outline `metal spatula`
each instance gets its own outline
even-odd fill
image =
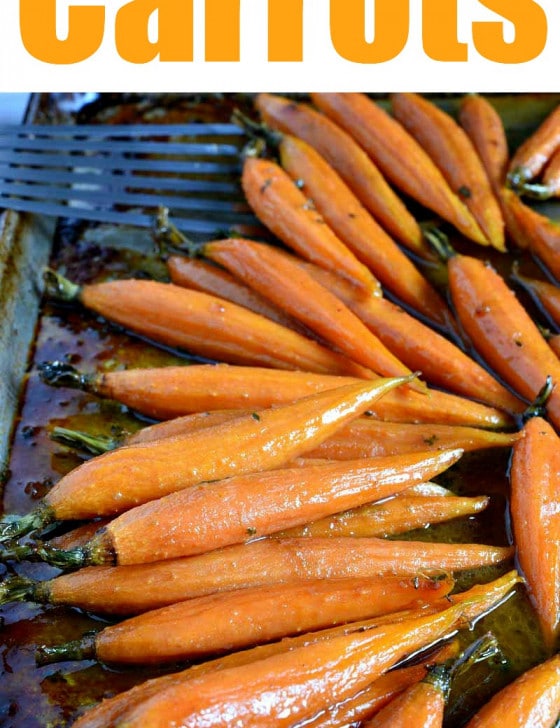
[[[247,139],[241,129],[233,124],[190,123],[182,125],[106,125],[48,126],[44,125],[0,126],[0,206],[20,211],[145,227],[151,227],[158,206],[168,207],[177,227],[186,234],[207,236],[244,226],[257,226],[257,221],[246,205],[239,183],[241,150]]]

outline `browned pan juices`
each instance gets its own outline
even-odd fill
[[[120,405],[76,390],[48,388],[38,377],[37,364],[49,360],[64,360],[84,371],[190,363],[186,355],[155,347],[84,312],[47,304],[42,309],[35,348],[15,429],[11,458],[4,486],[3,507],[4,513],[24,513],[30,510],[54,482],[80,462],[80,456],[49,439],[49,432],[55,425],[107,434],[118,428],[133,431],[146,423]],[[56,666],[35,667],[34,646],[62,642],[81,636],[87,630],[98,630],[106,623],[95,616],[69,609],[17,604],[0,607],[2,658],[0,666],[0,725],[12,728],[67,727],[84,707],[158,674],[154,669],[113,670],[92,662],[63,663]],[[510,663],[507,669],[497,670],[484,664],[467,673],[454,687],[446,726],[457,726],[495,690],[545,656],[533,614],[521,588],[498,612],[481,621],[476,628],[478,635],[491,628],[496,634]],[[508,544],[509,538],[507,515],[507,472],[509,452],[493,451],[466,455],[460,463],[437,480],[461,495],[491,495],[490,508],[478,516],[410,533],[411,539]],[[122,277],[149,275],[164,278],[164,266],[153,256],[148,232],[140,233],[142,254],[126,248],[128,232],[102,226],[80,232],[72,228],[58,228],[51,265],[79,283]],[[537,123],[558,99],[529,96],[510,104],[498,100],[514,144]],[[147,115],[166,121],[184,120],[186,113],[205,120],[228,117],[233,98],[181,102],[164,113],[155,101],[146,101]],[[41,579],[57,574],[56,570],[42,565],[25,563],[0,567],[0,577],[15,573]],[[133,103],[103,110],[99,117],[120,123],[138,120],[138,105]],[[462,590],[477,581],[487,581],[510,568],[512,564],[461,575],[457,582]],[[478,254],[488,257],[504,272],[509,273],[513,255],[501,256],[486,250]],[[524,274],[543,276],[534,263],[525,257],[520,261]],[[455,99],[445,98],[442,106],[455,110]],[[541,314],[523,297],[535,317]]]

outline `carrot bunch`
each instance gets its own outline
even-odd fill
[[[440,725],[451,669],[430,647],[499,607],[522,580],[548,655],[557,650],[560,625],[558,552],[560,389],[560,364],[531,310],[513,293],[508,280],[480,257],[504,254],[507,242],[531,250],[547,268],[548,282],[515,270],[512,280],[530,291],[556,327],[558,250],[553,224],[519,199],[519,191],[554,169],[556,112],[511,161],[500,118],[484,98],[469,95],[462,103],[456,119],[418,94],[392,94],[389,113],[363,94],[314,94],[309,105],[266,93],[255,97],[255,110],[267,125],[268,157],[244,156],[239,180],[251,209],[276,240],[263,242],[233,235],[196,243],[186,240],[161,212],[156,237],[175,248],[165,260],[170,282],[136,279],[104,280],[78,286],[53,271],[46,273],[49,297],[83,308],[141,338],[200,359],[181,365],[83,373],[58,360],[40,364],[42,382],[114,400],[155,422],[110,436],[53,426],[52,438],[88,455],[51,488],[32,511],[0,522],[0,562],[45,561],[64,572],[40,581],[14,573],[0,582],[0,604],[22,601],[80,609],[112,618],[76,641],[51,640],[37,651],[38,663],[92,659],[112,666],[199,663],[141,684],[84,712],[76,726],[270,725]],[[458,493],[449,483],[464,464],[464,452],[513,448],[507,483],[512,542],[464,543],[422,539],[413,531],[461,518],[475,525],[494,498],[483,492]],[[537,715],[541,698],[557,713],[558,669],[553,657],[506,690],[520,717]],[[499,695],[470,722],[489,726],[503,704]],[[445,247],[445,228],[458,238],[458,254]],[[438,215],[437,229],[416,219],[427,212]],[[419,656],[417,666],[400,666],[411,653]],[[547,400],[534,405],[547,381]],[[548,168],[534,161],[547,150]],[[53,524],[64,533],[48,540]],[[521,573],[506,570],[514,557]]]

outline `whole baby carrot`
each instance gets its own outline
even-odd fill
[[[519,438],[517,433],[502,433],[478,428],[444,425],[397,423],[385,422],[364,416],[345,426],[335,435],[327,439],[323,444],[306,454],[306,458],[323,458],[335,460],[349,460],[370,457],[379,457],[427,450],[460,449],[467,451],[511,446]],[[113,437],[55,427],[51,434],[52,438],[62,443],[97,455],[120,446],[152,441],[193,431],[231,420],[248,412],[243,410],[224,410],[192,414],[158,423],[141,429],[132,434]]]
[[[339,511],[393,495],[403,489],[427,480],[444,471],[459,460],[462,450],[444,450],[436,453],[428,452],[291,468],[282,468],[267,472],[255,472],[183,489],[131,509],[109,523],[95,535],[89,543],[69,552],[55,552],[56,563],[62,566],[66,557],[70,566],[108,563],[121,565],[145,563],[201,553],[269,534],[327,516]]]
[[[255,105],[266,124],[273,129],[298,137],[314,147],[318,152],[342,178],[378,222],[397,240],[422,258],[433,260],[433,254],[423,237],[422,230],[402,201],[395,193],[371,159],[357,143],[341,128],[324,115],[319,113],[309,105],[295,102],[277,95],[262,93],[255,98]]]
[[[505,251],[504,223],[499,204],[495,197],[490,183],[483,166],[468,136],[451,116],[417,93],[396,93],[391,95],[393,113],[397,119],[410,133],[428,154],[438,167],[451,188],[458,194],[477,222],[491,245],[501,252]]]
[[[277,306],[301,322],[346,356],[381,375],[390,376],[405,376],[411,373],[354,314],[334,295],[294,262],[293,257],[269,245],[241,238],[210,241],[204,244],[202,251],[205,256],[224,267],[251,288],[269,299]]]
[[[523,429],[523,437],[515,444],[510,472],[511,492],[511,515],[518,560],[527,582],[528,589],[537,613],[547,647],[552,651],[556,648],[560,629],[560,544],[558,538],[560,523],[560,514],[558,510],[558,481],[560,474],[560,439],[551,426],[539,416],[528,420]]]
[[[433,495],[411,492],[415,489],[409,489],[403,493],[379,503],[370,504],[347,511],[295,528],[280,532],[277,536],[286,537],[304,536],[323,537],[329,536],[374,537],[381,537],[400,534],[415,529],[461,517],[473,515],[482,511],[487,507],[489,500],[486,496],[472,497],[457,497],[448,491],[445,495]]]
[[[50,385],[80,388],[104,397],[110,397],[150,417],[162,419],[175,417],[195,412],[219,409],[249,409],[253,411],[291,402],[300,397],[358,381],[351,378],[263,368],[222,365],[197,365],[141,369],[120,370],[98,374],[81,374],[67,364],[60,362],[49,362],[41,365],[41,376]],[[393,422],[438,423],[497,429],[511,428],[513,424],[511,417],[502,411],[467,399],[432,389],[429,398],[410,389],[405,392],[389,392],[377,403],[372,405],[368,411],[375,418]]]
[[[512,186],[515,187],[538,176],[551,157],[560,146],[560,105],[548,115],[533,134],[521,144],[511,159],[508,172],[508,179]]]
[[[284,243],[306,259],[328,269],[336,271],[370,291],[379,294],[379,284],[366,266],[361,263],[343,242],[337,237],[314,207],[312,202],[302,193],[279,165],[271,161],[249,156],[244,162],[242,176],[242,186],[249,204],[262,223],[268,228]]]
[[[421,648],[464,623],[466,615],[477,611],[477,604],[473,601],[471,606],[456,604],[439,613],[336,637],[324,642],[317,642],[241,666],[212,673],[184,683],[178,682],[133,707],[121,719],[121,726],[168,726],[173,724],[194,726],[233,725],[243,722],[245,716],[251,716],[251,725],[266,725],[289,726],[313,716],[326,708],[355,694],[382,674],[406,654]]]
[[[292,404],[261,412],[257,418],[249,415],[186,435],[118,449],[98,456],[69,472],[47,494],[38,508],[26,516],[2,524],[2,538],[10,538],[56,520],[78,519],[121,513],[131,507],[201,482],[220,479],[232,475],[275,468],[319,444],[346,422],[367,410],[374,400],[407,379],[380,379],[375,382],[360,382],[298,400]],[[216,452],[224,453],[222,457],[216,457]]]
[[[557,280],[560,281],[560,226],[549,218],[525,204],[511,190],[507,200],[511,212],[526,246]]]
[[[483,232],[459,197],[452,191],[439,170],[429,156],[400,123],[387,114],[383,109],[363,94],[351,93],[313,93],[312,97],[315,104],[332,119],[352,135],[373,159],[387,178],[397,187],[454,226],[468,238],[482,245],[489,244]]]
[[[549,376],[557,386],[560,381],[560,365],[535,324],[501,276],[488,265],[477,259],[463,255],[454,255],[448,261],[450,292],[459,319],[465,331],[484,360],[516,391],[530,401],[534,399]],[[560,391],[556,385],[546,404],[549,417],[556,426],[560,428]]]
[[[550,159],[543,173],[542,184],[547,190],[547,197],[560,197],[560,149],[557,149]]]
[[[264,297],[242,283],[224,269],[202,260],[188,258],[182,255],[172,255],[167,259],[166,264],[172,282],[176,285],[194,289],[208,294],[218,296],[268,318],[285,327],[294,329],[303,334],[305,327],[299,326],[296,321]]]
[[[444,598],[453,586],[450,582],[443,583],[427,580],[377,579],[327,579],[238,590],[187,600],[145,613],[106,627],[96,634],[71,642],[41,649],[41,662],[74,659],[95,659],[108,663],[137,664],[173,662],[238,649],[295,634],[353,621],[371,618],[405,609],[419,608]],[[166,639],[160,638],[164,632],[168,635]]]
[[[499,692],[470,719],[465,728],[500,728],[504,723],[504,716],[507,716],[507,728],[552,728],[556,725],[560,709],[560,654],[557,655],[527,671]]]
[[[408,366],[420,371],[430,383],[461,395],[481,401],[509,412],[518,413],[524,409],[523,403],[493,377],[481,366],[450,341],[385,299],[366,296],[338,276],[307,263],[300,263],[319,281],[347,304],[362,321],[375,332],[384,343]]]
[[[511,279],[520,284],[528,291],[539,306],[545,311],[556,326],[560,327],[560,287],[546,281],[526,276],[520,274],[518,269],[515,267]]]
[[[53,296],[69,302],[74,301],[118,324],[160,343],[185,349],[200,356],[242,364],[269,366],[275,368],[308,370],[320,373],[343,374],[368,377],[367,370],[305,337],[247,309],[220,298],[179,286],[146,280],[119,280],[86,285],[79,287],[51,272],[48,276],[48,286]]]
[[[355,254],[375,275],[382,285],[411,307],[440,326],[453,330],[454,325],[453,318],[442,298],[388,235],[378,225],[347,185],[325,160],[307,143],[291,136],[284,135],[278,147],[282,166],[294,180],[302,180],[303,190],[308,194],[327,223]]]
[[[509,152],[507,139],[504,126],[500,116],[493,105],[485,97],[475,94],[470,94],[463,99],[459,111],[459,119],[481,160],[501,208],[507,234],[517,247],[524,249],[530,245],[525,232],[518,222],[514,213],[515,207],[522,204],[517,195],[510,189],[506,187],[506,177],[509,160]]]

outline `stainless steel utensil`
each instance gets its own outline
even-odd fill
[[[189,123],[182,125],[82,125],[48,126],[38,125],[0,126],[0,207],[27,212],[144,227],[151,227],[157,207],[167,206],[178,228],[187,234],[207,236],[226,231],[236,225],[253,225],[257,222],[245,203],[239,183],[240,153],[246,138],[242,130],[234,124]]]

